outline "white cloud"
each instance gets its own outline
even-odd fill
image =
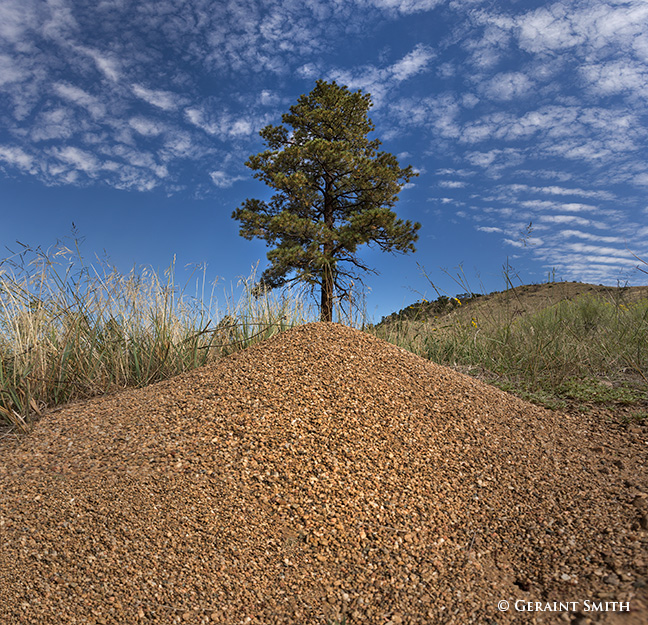
[[[557,233],[564,238],[579,238],[594,242],[605,243],[625,243],[625,239],[621,237],[609,236],[596,235],[578,230],[562,230]]]
[[[120,167],[118,174],[118,179],[112,183],[116,188],[121,189],[129,190],[133,189],[142,192],[150,191],[158,186],[158,181],[147,172],[135,167]]]
[[[648,35],[644,34],[635,37],[633,43],[633,49],[637,57],[644,62],[648,62]]]
[[[98,70],[107,78],[113,82],[118,82],[121,76],[120,62],[111,54],[102,53],[94,49],[83,46],[75,46],[75,50],[91,57],[94,61]]]
[[[609,257],[626,258],[633,258],[632,253],[628,250],[602,246],[598,246],[581,243],[569,243],[564,246],[567,249],[574,252],[601,255]]]
[[[501,228],[497,227],[495,227],[479,226],[478,225],[477,230],[482,231],[488,233],[500,233],[504,231]]]
[[[568,2],[555,2],[548,6],[510,17],[484,12],[477,16],[477,22],[484,24],[495,23],[499,27],[509,32],[516,38],[521,49],[527,52],[544,55],[569,50],[575,50],[584,55],[590,55],[603,50],[611,45],[632,49],[636,40],[646,33],[644,27],[648,20],[648,7],[643,0],[629,0],[625,2],[602,2],[596,5],[586,2],[572,4]]]
[[[483,196],[485,201],[500,204],[505,201],[511,204],[511,208],[476,206],[477,215],[473,219],[490,220],[490,225],[477,225],[477,231],[497,233],[496,227],[507,235],[503,242],[520,250],[528,248],[526,252],[549,267],[555,267],[565,279],[600,282],[614,282],[632,266],[632,257],[627,248],[635,241],[634,248],[646,248],[646,242],[642,238],[648,236],[648,226],[642,235],[640,224],[634,224],[629,220],[627,211],[575,201],[570,201],[572,197],[586,197],[609,203],[619,204],[614,195],[606,191],[562,187],[553,185],[537,186],[522,184],[510,184],[497,186],[494,197]],[[520,220],[532,221],[534,233],[543,233],[541,238],[534,236],[524,241],[516,236]],[[492,223],[496,219],[508,225]]]
[[[239,119],[232,122],[229,127],[226,133],[233,137],[245,136],[253,134],[254,128],[251,122],[247,119]]]
[[[538,215],[537,220],[540,222],[555,224],[574,224],[582,226],[589,226],[601,229],[606,229],[607,225],[604,223],[583,218],[578,216],[570,215],[543,215]]]
[[[47,4],[47,8],[43,13],[44,19],[41,25],[40,32],[46,38],[51,39],[60,44],[66,45],[72,34],[78,31],[78,24],[73,14],[73,8],[68,6],[65,0],[50,0]]]
[[[458,119],[460,112],[460,107],[453,95],[449,94],[443,94],[438,96],[422,98],[402,98],[388,104],[388,115],[390,120],[396,124],[398,128],[409,127],[425,127],[433,130],[437,137],[446,138],[457,138],[461,132],[461,128]]]
[[[471,109],[475,107],[481,100],[475,95],[471,93],[467,93],[462,95],[461,100],[463,107],[467,109]]]
[[[419,44],[409,53],[390,67],[389,70],[393,77],[398,81],[402,81],[426,70],[429,66],[430,62],[436,55],[429,47]]]
[[[461,139],[464,143],[533,141],[533,149],[524,155],[524,159],[569,160],[580,165],[588,162],[596,166],[604,165],[604,182],[628,183],[639,174],[631,169],[645,147],[648,135],[645,119],[648,96],[648,3],[644,0],[610,0],[594,3],[578,0],[557,0],[535,9],[511,11],[496,3],[468,12],[469,23],[457,27],[454,42],[463,46],[477,70],[470,81],[471,87],[486,98],[513,102],[531,94],[541,102],[553,102],[532,110],[509,106],[503,111],[483,115],[461,125]],[[461,24],[461,3],[454,4],[458,17]],[[505,57],[508,71],[502,73]],[[515,58],[513,67],[508,61]]]
[[[616,182],[627,182],[631,176],[630,170],[622,165],[626,159],[635,159],[648,138],[648,130],[643,123],[639,112],[627,107],[582,107],[571,105],[549,105],[518,115],[508,111],[492,113],[462,124],[460,111],[453,118],[455,134],[463,144],[496,143],[501,146],[487,152],[468,152],[463,155],[470,163],[487,168],[497,159],[497,170],[514,165],[519,169],[519,165],[526,160],[547,160],[568,159],[579,163],[590,162],[596,164],[605,162],[608,183],[613,175],[617,177]],[[407,123],[422,125],[427,118],[419,112],[425,110],[420,106],[418,110],[414,109],[408,117],[405,110],[398,115]],[[524,149],[502,148],[507,143],[518,144],[523,141],[527,142]],[[506,163],[504,157],[516,155]]]
[[[82,126],[69,108],[59,107],[52,110],[44,111],[37,116],[32,126],[30,134],[33,141],[39,142],[40,141],[56,139],[65,139],[73,136]]]
[[[20,82],[23,78],[23,74],[17,67],[15,59],[5,54],[0,54],[0,87],[15,82]]]
[[[129,120],[129,124],[135,131],[144,136],[151,137],[160,135],[163,131],[163,127],[158,121],[149,119],[142,117],[134,117]]]
[[[348,70],[334,69],[328,73],[328,79],[347,86],[353,90],[360,89],[371,94],[375,106],[380,106],[388,91],[389,73],[387,70],[378,68],[374,66],[365,66],[352,70]]]
[[[218,113],[213,113],[201,108],[190,108],[185,110],[185,114],[189,122],[210,135],[217,136],[222,139],[243,137],[251,135],[255,132],[257,127],[262,123],[261,118],[251,120],[248,118],[233,118],[228,112]]]
[[[463,188],[467,186],[467,182],[462,181],[443,180],[438,182],[438,186],[445,188]]]
[[[507,140],[527,139],[537,135],[546,141],[544,145],[548,148],[555,144],[557,139],[567,139],[571,137],[592,136],[592,129],[597,131],[594,137],[601,139],[607,134],[612,141],[616,138],[619,132],[625,132],[637,121],[632,115],[620,114],[613,110],[579,108],[575,106],[565,106],[551,105],[517,116],[513,114],[500,112],[485,116],[466,125],[462,134],[463,140],[467,142],[476,142],[493,138]]]
[[[545,267],[549,269],[554,268],[563,279],[598,284],[614,284],[630,269],[637,264],[628,260],[592,254],[569,254],[561,255],[554,252],[547,255]]]
[[[299,65],[304,66],[319,52],[328,51],[332,36],[347,32],[351,34],[358,27],[348,19],[355,9],[352,3],[337,3],[333,6],[318,2],[259,2],[255,0],[222,0],[224,1],[204,3],[203,16],[204,25],[197,34],[192,28],[192,21],[175,20],[172,27],[168,27],[169,34],[178,42],[178,47],[182,48],[183,40],[191,39],[195,60],[205,64],[208,69],[261,74],[287,74],[296,59]]]
[[[613,155],[613,150],[609,149],[601,142],[594,139],[587,139],[583,140],[574,140],[558,142],[543,147],[547,155],[556,155],[568,159],[579,161],[599,161],[609,158]]]
[[[541,52],[558,51],[573,47],[584,42],[586,37],[585,33],[579,31],[573,17],[573,13],[560,3],[556,3],[547,8],[541,8],[522,16],[514,22],[521,48],[529,52]]]
[[[437,64],[436,69],[437,74],[443,78],[451,78],[457,75],[457,68],[456,64],[449,61]]]
[[[519,72],[509,72],[496,75],[489,82],[482,85],[483,90],[487,96],[493,99],[504,101],[510,100],[528,95],[532,91],[534,84],[526,74]]]
[[[314,78],[320,75],[321,71],[318,66],[313,63],[307,63],[297,68],[296,73],[300,78]]]
[[[20,45],[23,41],[27,40],[26,33],[36,28],[38,21],[38,7],[35,0],[4,0],[0,5],[0,38],[15,45]]]
[[[486,71],[495,67],[509,46],[511,38],[510,27],[510,20],[503,19],[489,14],[485,11],[474,11],[469,13],[469,17],[478,27],[483,26],[483,31],[480,35],[473,33],[467,38],[464,32],[461,42],[471,53],[470,61],[480,70]]]
[[[475,152],[466,155],[467,160],[474,165],[480,166],[485,168],[493,164],[501,150],[492,150],[486,153],[479,152]]]
[[[438,175],[451,176],[470,177],[475,175],[475,172],[470,170],[464,169],[443,168],[434,172]]]
[[[93,117],[98,118],[103,117],[106,112],[105,106],[101,103],[97,97],[93,96],[77,86],[66,83],[54,83],[53,88],[57,95],[62,98],[79,106],[83,107],[90,112]]]
[[[597,207],[591,205],[579,203],[564,203],[560,205],[559,210],[562,210],[570,212],[598,212]]]
[[[511,148],[505,149],[494,149],[487,152],[471,152],[465,154],[466,160],[473,165],[481,167],[487,170],[492,174],[503,168],[506,168],[517,164],[523,161],[524,157],[521,151]]]
[[[558,195],[575,196],[607,200],[615,199],[614,195],[608,191],[596,190],[589,190],[578,188],[573,188],[554,186],[533,186],[518,184],[513,184],[506,187],[502,187],[510,190],[514,192],[528,192],[541,193],[551,195]]]
[[[158,108],[167,111],[172,111],[177,109],[184,103],[184,98],[174,93],[163,90],[152,90],[144,87],[138,84],[133,84],[131,87],[134,94],[139,98]]]
[[[171,132],[167,132],[165,137],[164,148],[165,152],[172,158],[195,158],[202,155],[202,150],[197,149],[192,140],[191,136],[188,132],[178,131]]]
[[[263,106],[272,106],[277,105],[280,101],[280,96],[275,92],[268,90],[262,90],[259,98],[260,102]]]
[[[53,155],[59,160],[85,173],[90,176],[95,176],[100,166],[98,161],[94,155],[83,150],[72,146],[67,146],[63,148],[56,148],[52,150]]]
[[[396,11],[405,14],[409,14],[431,10],[443,2],[443,0],[367,0],[369,4],[381,9],[387,9]]]
[[[431,62],[435,55],[434,51],[426,45],[418,44],[413,50],[391,65],[384,67],[378,67],[374,65],[365,65],[351,70],[345,69],[335,69],[328,72],[328,79],[345,85],[352,89],[360,89],[371,94],[374,106],[379,107],[389,92],[400,83],[415,75],[428,70]]]
[[[169,174],[167,166],[158,164],[154,156],[149,153],[123,145],[118,145],[113,148],[110,153],[112,157],[118,157],[139,170],[140,177],[144,172],[157,178],[162,179],[166,178]]]
[[[639,94],[648,95],[648,69],[645,64],[624,60],[611,62],[591,64],[583,66],[581,70],[591,89],[604,95],[635,91]]]
[[[510,239],[505,237],[504,242],[514,247],[522,249],[528,247],[523,241]]]
[[[558,210],[570,212],[598,212],[597,207],[591,205],[579,203],[566,203],[544,200],[525,200],[520,202],[520,205],[529,208],[544,210],[550,209],[551,210]]]
[[[544,200],[526,200],[520,202],[520,205],[529,208],[542,210],[551,209],[557,209],[560,207],[560,203]]]
[[[232,186],[236,182],[245,178],[241,176],[231,176],[223,171],[217,170],[210,173],[210,177],[215,186],[222,188],[227,188]]]
[[[189,122],[195,126],[203,130],[208,134],[212,135],[221,133],[220,126],[207,121],[205,118],[205,114],[202,110],[194,108],[185,109],[185,114]]]
[[[31,156],[24,152],[22,148],[14,146],[8,146],[0,145],[0,161],[3,161],[8,164],[19,168],[25,171],[32,171],[34,162],[34,160]]]

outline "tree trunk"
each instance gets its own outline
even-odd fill
[[[328,322],[332,321],[333,284],[332,267],[325,267],[322,277],[321,292],[321,321]]]
[[[321,280],[321,322],[332,322],[333,305],[334,263],[332,256],[333,243],[327,239],[334,225],[333,202],[329,190],[332,182],[330,174],[326,173],[325,177],[324,208],[325,240],[323,244],[323,253],[326,263],[322,271]]]

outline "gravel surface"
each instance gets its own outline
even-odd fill
[[[585,416],[549,412],[361,332],[335,324],[319,323],[300,326],[214,364],[152,386],[72,405],[44,416],[30,435],[17,442],[6,439],[0,448],[0,623],[140,623],[305,624],[566,623],[648,624],[648,520],[647,429],[637,424],[626,428]],[[570,610],[517,612],[516,602],[571,602]],[[630,602],[630,613],[586,611],[587,602]],[[510,611],[498,611],[500,600],[510,601]]]

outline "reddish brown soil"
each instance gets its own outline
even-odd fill
[[[639,425],[621,426],[592,415],[554,413],[535,407],[476,380],[428,362],[376,338],[339,325],[318,323],[301,326],[207,367],[149,387],[72,405],[43,417],[30,435],[16,441],[6,437],[0,450],[0,623],[206,623],[271,625],[280,623],[457,624],[600,622],[631,625],[648,622],[648,516],[647,427]],[[570,602],[570,609],[517,612],[517,602]],[[585,602],[629,602],[630,612],[591,612]],[[497,610],[502,599],[511,602],[507,612]]]

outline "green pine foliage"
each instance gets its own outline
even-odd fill
[[[268,125],[260,133],[267,146],[266,150],[250,157],[245,164],[255,172],[254,176],[276,191],[269,202],[248,198],[231,216],[240,222],[240,235],[249,240],[257,236],[274,248],[266,254],[270,264],[261,277],[259,290],[276,288],[297,281],[321,290],[321,320],[331,322],[334,292],[346,294],[354,280],[362,281],[357,271],[374,271],[356,256],[358,247],[365,244],[377,246],[381,251],[406,253],[413,250],[420,224],[398,219],[392,209],[403,186],[416,175],[411,166],[401,168],[395,156],[379,150],[380,141],[366,136],[375,129],[367,114],[372,104],[370,95],[319,80],[311,93],[301,96],[282,118],[283,126]]]

